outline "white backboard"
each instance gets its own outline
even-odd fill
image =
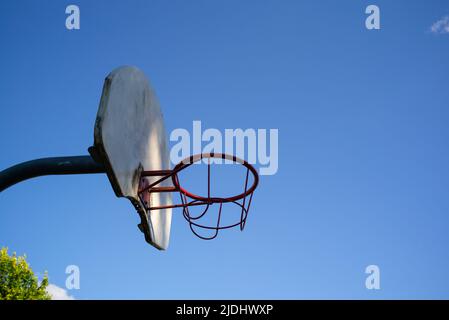
[[[155,94],[143,72],[134,67],[124,66],[114,70],[106,77],[96,120],[94,134],[94,143],[95,151],[105,165],[109,180],[117,197],[126,197],[133,203],[141,218],[140,230],[144,232],[146,240],[157,248],[163,250],[168,247],[171,223],[171,209],[154,210],[150,213],[146,212],[138,196],[139,177],[141,171],[169,169],[169,156],[167,146],[167,139],[160,107]],[[154,206],[171,204],[171,193],[153,193],[151,201]],[[158,177],[148,178],[150,183]]]

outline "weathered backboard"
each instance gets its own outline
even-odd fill
[[[105,80],[94,130],[94,151],[99,159],[105,166],[109,180],[117,197],[126,197],[131,201],[141,218],[140,230],[145,234],[146,241],[162,251],[168,247],[171,223],[171,209],[154,210],[150,213],[145,210],[138,196],[139,177],[142,170],[158,170],[169,169],[169,156],[167,146],[167,140],[161,110],[155,94],[144,74],[137,67],[125,66],[116,69],[109,74]],[[171,205],[171,193],[153,193],[151,201],[153,205]],[[151,184],[151,178],[147,178]],[[154,181],[159,178],[153,177]]]

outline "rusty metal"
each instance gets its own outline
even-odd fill
[[[158,210],[169,208],[182,208],[184,217],[189,224],[191,231],[198,237],[205,240],[210,240],[217,237],[219,230],[232,228],[239,226],[240,230],[244,230],[254,191],[258,187],[259,177],[255,168],[247,162],[235,156],[219,153],[210,153],[206,154],[199,154],[191,156],[183,160],[171,170],[142,171],[139,189],[139,197],[146,211]],[[210,178],[211,168],[210,158],[217,158],[230,161],[235,164],[243,165],[247,169],[243,192],[231,197],[215,197],[211,196],[211,182]],[[208,170],[207,179],[208,188],[207,196],[202,196],[194,194],[188,191],[181,186],[179,180],[178,173],[187,168],[194,163],[203,159],[208,159],[207,170]],[[159,206],[152,206],[151,201],[151,193],[178,192],[180,196],[180,203],[176,204]],[[224,225],[221,224],[222,212],[223,204],[233,204],[240,208],[240,220],[232,224]],[[200,219],[206,215],[206,214],[213,205],[219,205],[217,223],[213,226],[200,223]],[[195,206],[205,206],[204,210],[198,216],[192,216],[190,212],[189,208]],[[216,231],[210,236],[205,236],[200,234],[195,228]],[[173,186],[159,186],[159,184],[167,179],[171,179]],[[146,177],[161,177],[150,184]],[[250,172],[253,177],[252,185],[248,187]]]

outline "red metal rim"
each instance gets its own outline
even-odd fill
[[[172,181],[174,186],[182,193],[188,197],[196,200],[203,201],[207,203],[232,202],[242,199],[251,194],[252,194],[257,187],[259,181],[259,177],[257,172],[255,168],[250,164],[246,161],[235,156],[221,153],[203,153],[201,154],[197,154],[187,157],[174,167],[173,171],[175,174],[172,175]],[[225,160],[229,160],[242,165],[248,169],[252,174],[254,178],[253,185],[244,192],[234,196],[226,198],[206,197],[200,196],[192,193],[181,187],[178,180],[176,173],[182,170],[196,162],[197,162],[205,158],[220,158]]]

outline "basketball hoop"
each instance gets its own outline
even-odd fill
[[[184,217],[189,224],[191,231],[198,237],[204,240],[210,240],[217,237],[219,230],[233,228],[239,226],[242,231],[245,226],[252,199],[253,194],[258,184],[259,179],[258,174],[254,167],[247,162],[235,156],[219,153],[205,153],[193,155],[185,159],[178,164],[171,170],[164,170],[142,171],[140,177],[140,181],[138,194],[142,204],[148,212],[170,208],[182,208]],[[246,176],[243,188],[243,192],[230,197],[216,197],[211,195],[211,183],[210,179],[211,169],[211,158],[226,160],[234,164],[240,164],[246,168]],[[203,159],[208,159],[207,168],[207,195],[203,196],[192,193],[181,186],[179,180],[178,173],[183,170]],[[151,202],[151,193],[179,192],[180,196],[180,203],[167,205],[153,205]],[[240,211],[240,219],[234,223],[222,225],[222,209],[224,204],[232,204],[238,207]],[[217,221],[215,225],[209,225],[201,223],[200,221],[214,204],[218,204],[218,208]],[[199,214],[194,216],[190,212],[189,208],[195,206],[204,206],[204,210]],[[202,235],[194,228],[206,230],[211,230],[215,233],[209,236]],[[160,183],[171,177],[173,186],[160,186]],[[147,177],[161,177],[155,181],[149,184]],[[248,187],[250,172],[253,177],[252,185]]]
[[[242,231],[245,226],[253,194],[259,182],[258,174],[252,165],[237,157],[219,153],[208,153],[193,155],[183,160],[171,170],[167,135],[164,124],[162,111],[155,93],[144,73],[135,66],[123,66],[115,69],[106,76],[94,126],[94,143],[88,150],[90,155],[36,159],[17,164],[0,172],[0,192],[17,183],[37,176],[55,175],[105,173],[116,196],[130,201],[140,218],[139,229],[149,244],[160,250],[168,249],[171,230],[172,208],[182,208],[183,215],[195,235],[204,240],[214,239],[220,230],[239,226]],[[211,187],[211,163],[217,164],[223,161],[244,169],[246,174],[243,185],[237,188],[243,192],[230,197],[216,196],[217,190],[226,187],[228,183],[219,184],[217,189]],[[188,191],[181,183],[179,173],[193,164],[199,162],[207,164],[207,193],[200,195]],[[236,210],[236,216],[234,220],[229,216],[224,204]],[[172,204],[172,192],[178,192],[181,198],[178,204]],[[191,181],[195,183],[199,176],[195,175]],[[224,180],[229,181],[230,175],[226,175]],[[198,215],[193,208],[202,211]],[[216,223],[215,216],[212,211],[217,213]],[[218,210],[210,210],[212,206]],[[197,231],[202,230],[203,235]]]

